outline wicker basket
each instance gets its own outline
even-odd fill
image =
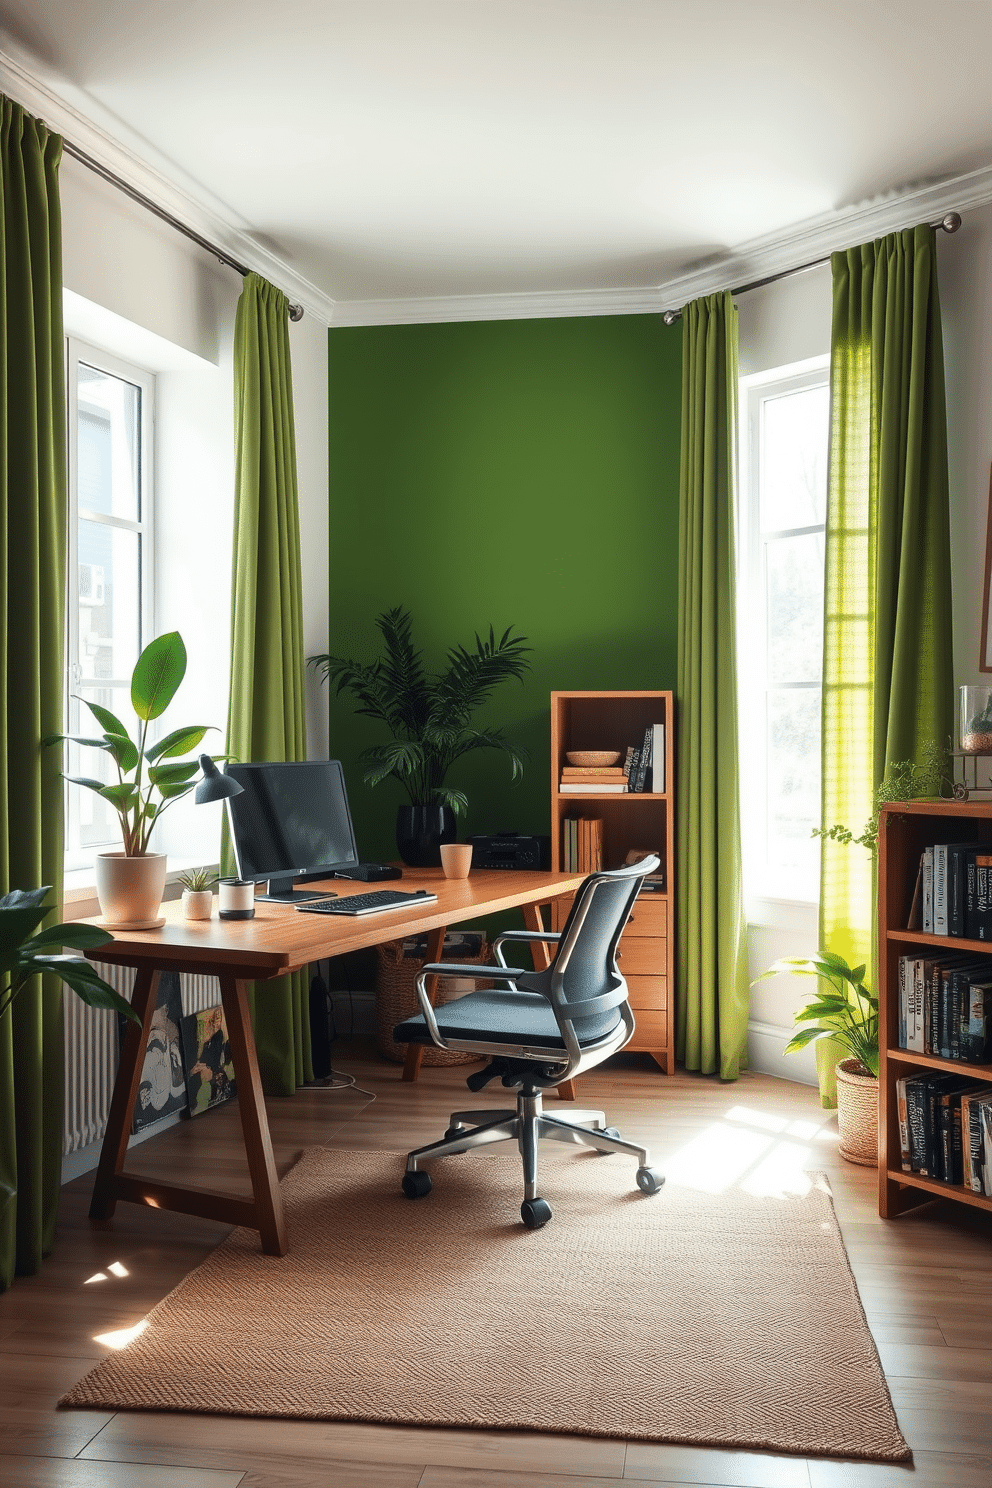
[[[879,1104],[879,1081],[872,1076],[856,1072],[862,1068],[855,1059],[847,1059],[838,1063],[836,1070],[838,1097],[838,1124],[840,1136],[839,1154],[852,1163],[877,1167],[878,1160]]]
[[[408,1046],[394,1041],[393,1030],[397,1024],[420,1011],[416,988],[416,980],[426,962],[426,946],[423,938],[420,942],[392,942],[377,946],[378,962],[376,985],[376,1028],[378,1048],[387,1059],[400,1063],[405,1061]],[[474,931],[467,949],[465,933],[453,932],[445,937],[442,960],[453,960],[461,964],[489,964],[492,955],[485,935]],[[444,1050],[432,1044],[424,1045],[423,1060],[424,1065],[456,1065],[478,1062],[476,1054]],[[469,988],[459,989],[456,980],[439,982],[436,1004],[441,1005]],[[492,983],[477,983],[478,988]]]

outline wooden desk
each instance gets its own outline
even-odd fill
[[[478,870],[465,880],[446,880],[439,869],[404,871],[402,890],[429,888],[438,900],[418,908],[355,918],[302,914],[291,907],[269,902],[257,903],[254,920],[210,921],[185,921],[178,901],[162,906],[168,922],[156,931],[123,932],[93,955],[93,960],[133,967],[136,972],[132,1001],[142,1026],[129,1022],[115,1085],[90,1210],[92,1219],[108,1219],[121,1199],[258,1229],[264,1252],[281,1256],[287,1249],[284,1220],[247,1001],[247,983],[280,977],[321,959],[428,932],[427,961],[440,961],[445,930],[449,926],[520,907],[527,929],[542,930],[540,903],[577,889],[584,875],[524,871]],[[236,1077],[240,1113],[253,1194],[252,1200],[164,1183],[123,1171],[131,1123],[161,972],[165,970],[218,977]],[[337,879],[325,887],[342,896],[369,891],[367,885]],[[548,965],[547,944],[533,942],[535,964]],[[404,1068],[403,1079],[416,1079],[420,1049]]]

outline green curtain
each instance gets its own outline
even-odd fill
[[[893,761],[921,759],[921,746],[931,740],[943,745],[954,733],[948,470],[943,358],[934,230],[923,225],[832,256],[833,308],[831,351],[831,442],[826,547],[822,746],[822,821],[859,830],[870,819],[875,790]],[[821,863],[820,944],[854,961],[874,961],[873,860],[865,850],[823,839]],[[836,1104],[836,1046],[817,1046],[823,1104]]]
[[[682,377],[678,678],[677,925],[676,1020],[677,1054],[687,1068],[734,1079],[746,1064],[749,994],[741,884],[735,638],[734,513],[737,443],[738,329],[736,309],[728,292],[692,302],[684,312]]]
[[[5,775],[0,803],[0,891],[52,884],[60,904],[63,862],[61,752],[41,749],[40,739],[63,728],[64,643],[63,638],[66,531],[64,368],[62,316],[61,228],[58,175],[63,141],[9,100],[0,97],[0,546],[0,670],[0,758]],[[47,978],[26,988],[0,1024],[0,1286],[8,1286],[15,1272],[35,1273],[52,1244],[60,1180],[63,1082],[61,985]]]
[[[248,275],[238,304],[234,344],[235,387],[236,491],[233,573],[232,658],[227,751],[242,761],[289,761],[306,759],[301,565],[288,305],[285,295],[255,274]],[[305,972],[259,985],[250,998],[260,1067],[266,1094],[289,1094],[312,1077],[308,993]]]

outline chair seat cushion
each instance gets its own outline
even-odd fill
[[[491,1044],[512,1044],[564,1051],[565,1047],[551,1007],[547,999],[537,994],[514,990],[490,991],[483,990],[465,995],[437,1008],[435,1016],[442,1036]],[[406,1019],[394,1029],[394,1039],[400,1043],[432,1044],[423,1014]],[[597,1029],[595,1037],[600,1038],[621,1020],[614,1009],[607,1018],[595,1020],[605,1026]]]

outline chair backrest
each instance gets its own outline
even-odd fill
[[[549,997],[566,1044],[589,1044],[610,1033],[620,1020],[619,1008],[627,999],[627,988],[616,962],[617,945],[644,878],[658,867],[661,859],[654,855],[629,866],[591,874],[577,890],[550,968],[518,982],[523,990],[539,990]]]

